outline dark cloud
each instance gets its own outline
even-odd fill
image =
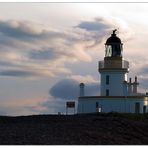
[[[4,70],[6,71],[1,71],[0,74],[0,76],[6,76],[19,77],[29,77],[35,75],[36,75],[36,73],[29,71],[15,70]]]
[[[31,32],[31,29],[25,25],[25,23],[17,21],[9,21],[3,22],[5,21],[0,21],[0,33],[2,33],[4,35],[11,37],[20,39],[21,38],[26,38],[26,39],[28,38],[35,37],[35,33]]]
[[[49,93],[54,97],[57,98],[70,99],[74,99],[78,97],[79,93],[79,83],[77,81],[69,79],[66,79],[62,80],[57,83],[51,88]]]
[[[23,21],[10,20],[8,21],[0,21],[0,33],[7,36],[14,38],[17,38],[19,40],[25,40],[29,41],[30,39],[32,40],[39,39],[50,38],[50,37],[52,38],[63,37],[64,34],[60,32],[52,31],[51,30],[49,31],[44,29],[40,29],[36,30],[38,29],[35,30],[33,24],[29,23],[31,22]]]
[[[56,98],[69,99],[77,99],[79,95],[79,82],[76,81],[71,79],[66,79],[62,80],[57,83],[51,88],[49,92],[50,94],[51,95]],[[87,83],[85,86],[85,95],[99,95],[100,89],[99,91],[100,87],[99,84],[95,83]]]
[[[54,51],[54,49],[50,48],[46,49],[42,50],[44,49],[37,51],[31,51],[29,54],[29,55],[31,59],[40,60],[49,60],[54,59],[60,56],[57,52]]]
[[[93,42],[95,43],[90,46],[98,46],[98,44],[99,44],[106,38],[107,38],[110,33],[113,28],[114,30],[114,25],[106,19],[101,17],[97,17],[99,18],[96,18],[90,21],[82,21],[75,27],[81,28],[79,29],[83,29],[90,33],[89,38],[89,40],[95,41]],[[87,36],[86,38],[88,38]]]
[[[103,31],[101,30],[111,29],[111,25],[106,22],[106,21],[101,18],[97,18],[99,19],[96,19],[92,21],[82,21],[77,27],[84,29],[88,31],[101,31],[99,30]]]

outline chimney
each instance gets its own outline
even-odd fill
[[[85,87],[84,83],[80,83],[79,87],[80,85],[80,97],[84,96],[84,87]]]
[[[132,78],[129,78],[129,82],[131,85],[132,81]]]
[[[133,79],[129,78],[128,89],[128,94],[130,95],[132,92],[132,80]]]
[[[135,82],[133,84],[133,93],[137,93],[137,87],[139,83],[137,81],[137,76],[135,76]]]
[[[137,76],[135,76],[135,81],[137,84]]]

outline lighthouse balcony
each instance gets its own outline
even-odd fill
[[[99,67],[99,71],[104,70],[121,70],[119,69],[129,71],[129,62],[125,60],[105,60],[103,61],[99,61],[99,65],[98,63]]]

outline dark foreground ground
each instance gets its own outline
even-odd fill
[[[128,145],[132,144],[133,145],[137,144],[148,145],[148,114],[143,115],[127,114],[107,113],[109,114],[102,114],[80,115],[40,115],[32,116],[10,117],[0,117],[0,144],[3,145],[5,144],[10,145],[51,145],[99,145],[97,144],[106,145]]]

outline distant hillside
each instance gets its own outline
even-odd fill
[[[125,114],[109,113],[107,114],[100,114],[78,115],[38,115],[30,116],[10,117],[6,117],[0,116],[0,144],[3,145],[5,144],[10,145],[18,144],[21,145],[83,145],[87,144],[92,145],[117,145],[122,144],[126,145],[133,144],[131,145],[139,144],[143,144],[148,145],[148,114],[141,115],[131,114]]]

